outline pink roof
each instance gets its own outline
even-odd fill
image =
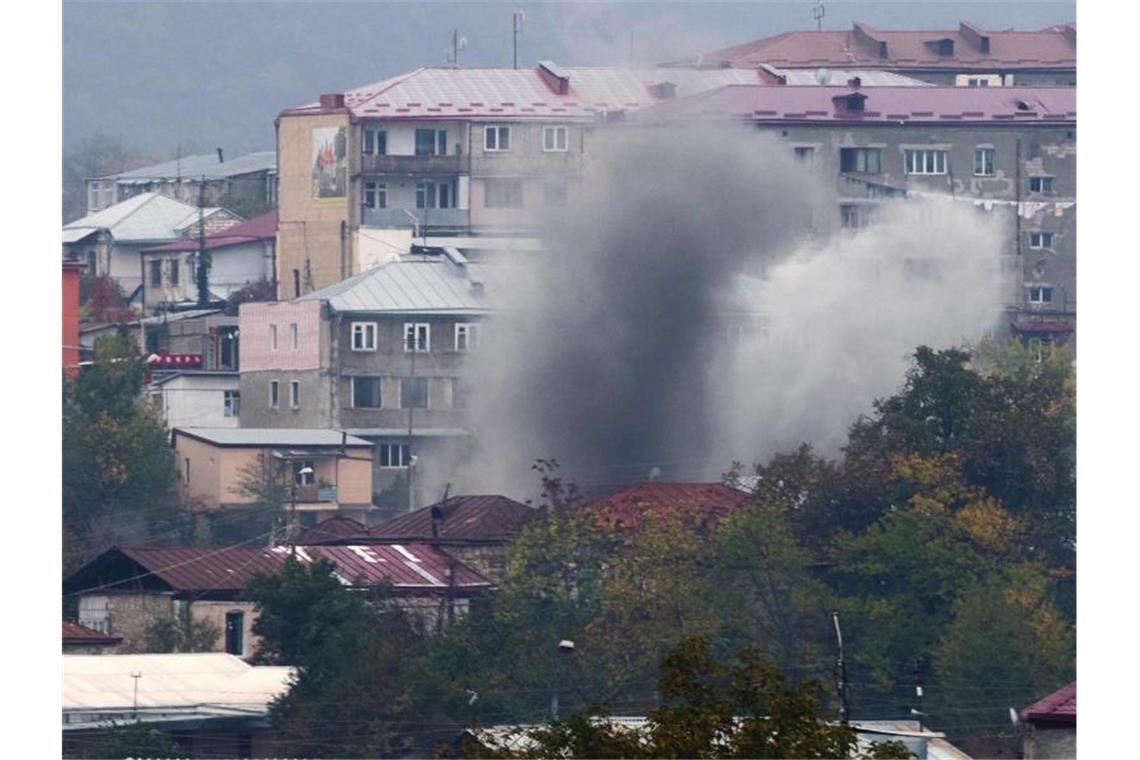
[[[635,70],[612,68],[568,67],[547,64],[550,69],[446,68],[425,68],[345,92],[345,104],[354,119],[466,119],[473,118],[523,120],[528,119],[595,119],[599,112],[643,108],[665,99],[651,90],[651,85],[667,81],[676,85],[676,94],[682,96],[730,84],[763,84],[766,80],[757,71],[725,69],[717,70],[665,69]],[[313,113],[320,110],[320,103],[312,103],[284,111],[282,115]],[[559,93],[553,85],[551,71],[568,79],[567,92]]]
[[[1076,682],[1072,682],[1026,708],[1022,712],[1023,719],[1032,722],[1042,721],[1047,722],[1076,723],[1077,713],[1077,687]]]
[[[588,505],[586,509],[595,514],[601,527],[621,529],[636,529],[640,524],[644,515],[648,513],[660,514],[688,510],[700,512],[713,519],[718,519],[741,506],[750,498],[748,494],[720,483],[678,483],[646,482],[618,492]]]
[[[263,241],[274,240],[276,236],[278,213],[276,208],[263,214],[221,231],[206,236],[205,241],[208,250]],[[183,251],[198,251],[198,241],[196,236],[158,247],[146,249],[148,251],[162,252]]]
[[[951,68],[994,69],[1076,68],[1076,22],[1034,31],[986,31],[965,23],[956,30],[879,30],[857,21],[850,30],[826,31],[792,31],[707,53],[682,63],[703,66],[728,65],[739,68],[751,68],[764,64],[788,67],[810,67],[829,66],[879,68]],[[941,40],[953,40],[953,55],[939,56],[936,43]],[[982,49],[979,39],[982,35],[989,40],[988,52]],[[886,57],[880,56],[881,42],[886,44]]]
[[[108,636],[100,632],[82,625],[76,622],[63,619],[62,624],[62,644],[93,645],[115,645],[121,642],[121,638]]]
[[[448,540],[463,540],[493,542],[505,542],[515,537],[528,522],[539,516],[539,510],[500,495],[467,495],[453,497],[437,504],[395,517],[371,529],[370,535],[380,539],[432,540],[432,508],[438,508],[442,516],[439,539]]]
[[[891,123],[984,124],[1007,125],[1011,123],[1076,123],[1076,88],[883,87],[856,89],[845,87],[788,85],[780,87],[728,86],[689,97],[676,99],[636,113],[631,118],[637,122],[738,118],[748,119],[754,122]],[[847,98],[854,95],[863,99],[863,111],[848,109]]]

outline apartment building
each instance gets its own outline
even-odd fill
[[[1027,338],[1066,341],[1076,328],[1076,90],[1071,88],[1030,88],[862,87],[854,80],[845,87],[782,87],[730,86],[640,111],[628,121],[632,128],[691,123],[748,123],[758,132],[777,136],[805,169],[834,179],[839,204],[829,225],[857,229],[873,222],[877,207],[891,197],[936,196],[975,206],[979,213],[1000,215],[1008,224],[1003,269],[1010,277],[1008,308],[1010,330]]]
[[[969,21],[961,21],[957,29],[931,30],[880,30],[858,21],[848,30],[804,30],[788,32],[706,53],[664,66],[755,68],[768,65],[786,69],[819,71],[837,67],[888,71],[943,86],[980,87],[1022,86],[1069,87],[1076,86],[1076,23],[1072,22],[1031,31],[987,30]]]
[[[469,263],[456,250],[434,251],[419,256],[405,257],[292,301],[242,304],[238,322],[242,338],[241,425],[253,427],[337,428],[374,443],[373,503],[392,512],[420,506],[438,495],[418,492],[415,483],[429,480],[466,454],[469,435],[464,412],[470,389],[464,372],[465,357],[478,349],[483,322],[495,311],[484,292],[482,266]]]

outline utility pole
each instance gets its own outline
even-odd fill
[[[133,697],[133,716],[136,721],[138,717],[137,711],[138,705],[138,682],[142,675],[142,672],[131,672],[130,677],[134,680]]]
[[[415,361],[418,345],[417,323],[413,322],[411,326],[411,335],[405,337],[405,343],[410,337],[411,343],[411,359],[408,400],[407,465],[408,511],[412,511],[414,507],[413,490],[413,463],[412,448],[413,426],[415,403]]]
[[[825,9],[821,0],[817,0],[817,4],[815,8],[812,9],[812,17],[817,21],[817,31],[821,31],[822,27],[822,20],[825,15]]]
[[[839,716],[841,724],[847,725],[849,716],[849,709],[847,697],[847,682],[842,635],[837,611],[833,611],[833,620],[837,638],[838,648],[838,657],[836,666],[837,689],[840,700],[840,707]]]
[[[513,68],[518,69],[517,50],[518,36],[522,30],[523,24],[525,20],[525,12],[521,10],[512,13],[513,52]]]
[[[204,212],[205,204],[205,175],[203,175],[200,182],[198,204],[199,209],[198,232],[197,269],[196,275],[198,307],[207,307],[210,301],[209,290],[209,271],[211,264],[210,256],[206,249]]]

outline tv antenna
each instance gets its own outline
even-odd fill
[[[450,64],[452,68],[458,68],[458,61],[459,51],[466,49],[468,42],[467,37],[459,35],[458,29],[455,29],[453,33],[451,51],[446,54],[446,61]]]
[[[517,59],[518,37],[522,30],[525,19],[525,11],[519,10],[512,14],[513,40],[513,68],[517,70]]]
[[[817,31],[821,31],[822,27],[822,20],[825,16],[825,9],[822,0],[817,0],[816,6],[812,10],[812,16],[815,20],[817,24]]]

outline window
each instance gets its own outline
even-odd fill
[[[150,261],[150,285],[154,287],[160,287],[162,284],[162,261],[157,259]]]
[[[299,381],[294,380],[290,382],[290,405],[292,409],[299,409],[300,405],[300,400],[301,394]]]
[[[406,467],[410,464],[409,446],[405,444],[382,443],[378,445],[379,461],[380,468],[397,468]]]
[[[568,149],[568,130],[566,126],[543,126],[543,152],[566,152]]]
[[[510,127],[506,126],[486,126],[484,129],[484,150],[490,152],[497,152],[508,151],[510,148]]]
[[[351,325],[351,349],[354,351],[376,351],[376,345],[377,323],[373,322],[353,322]]]
[[[904,154],[905,172],[911,175],[941,175],[946,173],[946,152],[941,150],[905,150]]]
[[[428,323],[404,323],[404,352],[430,352],[430,329]]]
[[[298,325],[295,323],[290,323],[290,344],[293,351],[297,350],[299,346]]]
[[[1054,178],[1046,176],[1029,177],[1029,192],[1036,193],[1047,194],[1052,193],[1053,189],[1052,182]]]
[[[1032,249],[1053,249],[1053,232],[1029,232],[1029,247]]]
[[[442,209],[451,208],[455,206],[454,192],[450,183],[444,182],[438,185],[438,207]]]
[[[993,148],[977,148],[975,151],[974,164],[974,174],[977,176],[993,176],[995,172],[994,165],[994,158],[995,152]]]
[[[478,348],[479,325],[474,323],[457,323],[455,326],[455,351],[460,352],[466,352]]]
[[[1053,288],[1044,286],[1028,287],[1028,299],[1030,303],[1037,304],[1044,304],[1051,303],[1053,299]]]
[[[937,46],[937,52],[939,56],[952,56],[954,51],[954,41],[950,39],[943,39],[938,41]]]
[[[169,259],[169,281],[172,286],[178,286],[180,279],[180,263],[178,259]]]
[[[238,417],[240,413],[240,391],[224,391],[224,416],[228,418]]]
[[[184,480],[187,485],[190,481],[191,466],[189,457],[184,458]]]
[[[866,227],[870,224],[872,211],[870,207],[859,204],[840,204],[841,226],[846,229],[861,229]]]
[[[522,208],[523,204],[521,180],[513,179],[484,179],[485,195],[484,202],[485,208]]]
[[[813,147],[794,147],[794,156],[797,162],[808,165],[814,164],[815,148]]]
[[[416,208],[421,209],[429,209],[437,207],[437,185],[433,182],[424,181],[416,183]]]
[[[452,378],[452,409],[463,410],[469,408],[470,403],[471,389],[466,381],[460,382],[458,378]]]
[[[277,336],[277,324],[272,324],[269,326],[270,330],[270,350],[277,350],[278,345]]]
[[[363,153],[369,155],[386,155],[386,131],[373,129],[364,129]]]
[[[377,377],[352,377],[352,408],[381,408],[381,379]]]
[[[424,377],[411,377],[409,378],[401,378],[401,409],[428,409],[428,379]]]
[[[968,87],[989,87],[990,83],[988,78],[982,77],[968,77]]]
[[[88,200],[88,206],[89,212],[92,212],[100,210],[99,199],[100,201],[99,183],[88,183],[88,190],[89,195]]]
[[[881,149],[859,148],[842,148],[840,152],[840,172],[868,173],[881,173]]]
[[[547,206],[565,206],[567,202],[567,186],[565,182],[552,181],[544,183],[544,204]]]
[[[279,408],[279,381],[275,380],[271,380],[269,386],[269,407],[275,409]]]
[[[225,653],[241,657],[244,653],[244,613],[240,611],[231,611],[225,613]]]
[[[373,182],[366,182],[364,186],[364,206],[368,208],[387,208],[386,184]]]
[[[103,197],[101,205],[102,208],[106,208],[114,205],[114,192],[115,188],[113,182],[103,182]]]
[[[424,129],[415,129],[415,156],[446,155],[447,135],[446,130]]]

